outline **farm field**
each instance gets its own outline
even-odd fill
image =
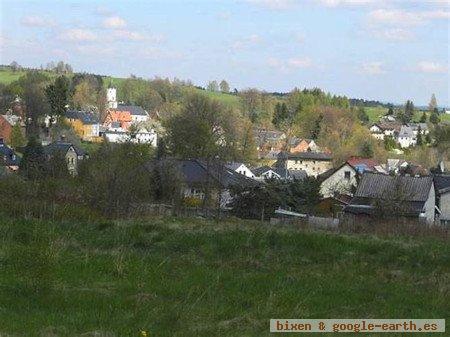
[[[279,229],[255,222],[236,220],[220,223],[199,219],[158,218],[139,221],[107,221],[92,223],[0,219],[1,242],[0,305],[3,313],[0,317],[0,335],[7,336],[140,336],[141,329],[151,336],[269,336],[269,318],[447,318],[450,311],[449,285],[450,281],[450,244],[432,239],[393,239],[306,232],[287,228]]]

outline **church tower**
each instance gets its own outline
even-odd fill
[[[116,88],[110,87],[108,88],[107,89],[107,104],[108,108],[113,109],[117,109],[118,106],[116,94]]]

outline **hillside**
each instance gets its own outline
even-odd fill
[[[142,328],[150,336],[269,336],[269,318],[448,318],[450,303],[448,289],[450,270],[450,246],[443,242],[421,239],[387,239],[304,232],[293,229],[277,229],[259,223],[243,222],[214,223],[199,219],[176,219],[168,218],[136,222],[62,223],[2,219],[0,223],[1,245],[0,301],[6,313],[0,317],[0,334],[19,336],[138,336]]]
[[[195,90],[200,93],[203,93],[210,97],[218,100],[229,106],[235,107],[240,104],[240,100],[238,96],[232,94],[228,94],[219,92],[212,92],[196,88]],[[0,67],[0,84],[9,84],[12,82],[18,80],[22,76],[26,74],[26,70],[22,70],[13,72],[12,70],[8,68]],[[119,86],[126,79],[117,77],[106,76],[102,78],[105,85],[110,85]],[[51,79],[57,76],[54,72],[46,71],[42,70],[42,72],[49,76]]]

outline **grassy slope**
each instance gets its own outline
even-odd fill
[[[15,336],[80,336],[93,336],[96,331],[105,336],[137,336],[140,328],[155,336],[268,336],[268,321],[273,318],[449,318],[450,302],[448,290],[450,270],[450,245],[438,242],[421,240],[387,240],[273,229],[252,223],[220,225],[200,220],[165,220],[129,223],[77,224],[0,220],[0,285],[0,305],[4,314],[0,316],[0,334],[13,332]],[[43,292],[53,282],[53,288],[40,294],[29,289],[29,282]]]

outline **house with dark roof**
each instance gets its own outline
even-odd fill
[[[370,158],[350,157],[346,162],[337,168],[325,172],[318,177],[322,180],[320,191],[323,197],[326,198],[336,195],[352,195],[357,186],[360,175],[366,172],[376,172],[375,167],[380,163]]]
[[[249,187],[258,185],[260,183],[237,172],[220,163],[208,163],[202,160],[194,159],[178,160],[170,159],[164,160],[155,160],[150,162],[145,165],[147,169],[152,170],[161,165],[169,165],[175,168],[178,172],[183,186],[181,195],[185,198],[195,198],[200,200],[204,199],[207,191],[209,191],[211,201],[214,201],[214,205],[218,200],[222,208],[226,208],[231,201],[231,195],[230,190],[234,187]]]
[[[255,178],[255,175],[250,168],[245,165],[244,163],[238,162],[232,162],[225,164],[226,167],[249,178]]]
[[[52,158],[56,155],[62,155],[65,159],[67,163],[67,167],[70,174],[76,175],[78,170],[78,166],[81,161],[89,157],[87,153],[82,149],[78,147],[71,143],[63,141],[56,141],[44,147],[44,153],[48,159]]]
[[[65,115],[65,120],[71,125],[75,132],[82,140],[87,141],[93,141],[97,142],[102,140],[99,136],[100,130],[100,125],[98,116],[90,112],[77,110],[68,110]]]
[[[4,143],[4,142],[3,138],[0,138],[0,163],[1,171],[6,173],[13,172],[17,171],[19,167],[20,161],[20,157],[17,156],[13,149],[12,149]]]
[[[319,152],[299,152],[297,153],[281,152],[278,157],[277,162],[275,166],[291,170],[305,171],[308,176],[312,176],[316,177],[320,174],[325,172],[333,167],[331,154],[327,153]]]
[[[346,213],[358,216],[385,217],[401,217],[416,218],[429,224],[433,224],[435,217],[435,193],[433,177],[392,176],[383,174],[366,172],[362,175],[361,180],[351,201],[344,209]]]
[[[130,113],[132,123],[136,123],[147,122],[149,119],[149,115],[142,107],[134,105],[130,105],[118,104],[116,111],[126,111]]]
[[[436,194],[437,215],[437,219],[439,220],[442,225],[450,225],[450,174],[443,174],[439,175],[434,175],[434,182]]]
[[[262,166],[254,169],[253,171],[255,175],[255,179],[259,181],[272,180],[270,179],[291,180],[304,180],[307,176],[306,172],[302,170],[289,170],[284,167],[280,166],[269,167],[271,166]]]

